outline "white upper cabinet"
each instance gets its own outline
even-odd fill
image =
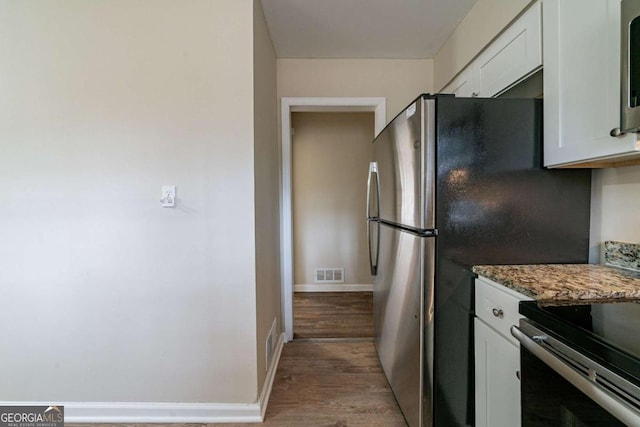
[[[474,80],[478,96],[485,97],[493,97],[537,70],[542,66],[542,21],[541,2],[536,2],[517,20],[500,35],[494,42],[489,45],[473,63]]]
[[[620,126],[621,0],[543,0],[544,103],[544,166],[559,166],[599,161],[606,159],[622,158],[639,153],[636,134],[628,134],[617,137],[610,136],[610,131]]]
[[[441,91],[445,93],[453,93],[460,97],[494,97],[542,67],[542,43],[541,22],[542,16],[541,5],[539,1],[534,4],[489,45]]]
[[[455,79],[450,82],[442,92],[454,94],[458,97],[472,97],[478,95],[473,93],[474,88],[473,75],[473,71],[470,67],[466,67],[462,72],[457,75]]]

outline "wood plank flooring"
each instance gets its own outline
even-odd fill
[[[284,347],[265,418],[264,426],[407,426],[382,371],[372,342],[299,342],[293,341]]]
[[[295,292],[294,297],[294,339],[305,338],[373,338],[373,292]]]

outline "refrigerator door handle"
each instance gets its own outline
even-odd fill
[[[379,215],[380,199],[379,200],[380,193],[379,184],[378,167],[377,162],[373,161],[374,162],[370,162],[367,183],[367,206],[366,211],[367,219],[377,219]],[[375,215],[371,215],[371,190],[372,180],[375,175],[376,199],[376,211]]]
[[[367,236],[369,256],[370,269],[372,277],[377,275],[379,248],[380,222],[376,221],[367,220]],[[375,244],[372,240],[373,239],[371,227],[373,226],[377,227],[376,228]],[[374,244],[375,246],[375,254],[374,251]]]

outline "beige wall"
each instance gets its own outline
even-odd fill
[[[597,262],[602,250],[603,242],[609,240],[614,240],[633,243],[640,243],[640,165],[617,168],[594,170],[592,185],[592,231],[591,235],[592,261]]]
[[[387,123],[421,93],[433,91],[433,60],[374,60],[352,59],[277,59],[278,79],[278,97],[385,97]]]
[[[0,401],[205,402],[255,402],[257,397],[256,328],[256,254],[273,245],[272,232],[255,240],[253,86],[253,2],[249,0],[139,0],[127,3],[104,0],[0,0],[0,173],[3,191],[0,213],[0,287],[4,304],[0,313],[0,363],[3,368]],[[162,184],[176,184],[178,205],[175,209],[162,208],[159,201]],[[255,108],[268,111],[273,91],[270,72]],[[272,152],[272,130],[256,151]],[[260,176],[274,177],[256,167]],[[270,128],[258,119],[258,128]]]
[[[371,141],[374,135],[374,113],[292,113],[292,126],[295,130],[292,145],[292,184],[294,252],[294,284],[314,284],[314,268],[332,267],[345,269],[345,284],[371,284],[372,280],[369,269],[365,221],[366,191],[366,180],[369,162],[373,154]]]
[[[275,54],[265,21],[260,1],[253,0],[254,10],[254,128],[255,210],[256,256],[256,280],[257,356],[258,390],[262,388],[268,367],[265,356],[266,349],[265,342],[275,319],[280,319],[280,290],[279,201],[279,146],[277,136],[276,62]],[[276,333],[280,332],[281,322],[278,320]]]
[[[458,26],[454,32],[440,49],[434,59],[433,87],[435,91],[439,91],[459,72],[495,37],[514,19],[521,13],[532,0],[478,0]]]

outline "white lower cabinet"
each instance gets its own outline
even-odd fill
[[[521,317],[518,312],[519,301],[531,299],[483,277],[475,280],[475,309],[476,317],[474,321],[475,387],[476,427],[520,427],[521,419],[519,368],[520,364],[519,343],[510,333],[511,326],[516,325]]]
[[[475,322],[475,381],[476,427],[515,427],[520,426],[520,382],[516,375],[519,370],[519,348],[477,318]]]

